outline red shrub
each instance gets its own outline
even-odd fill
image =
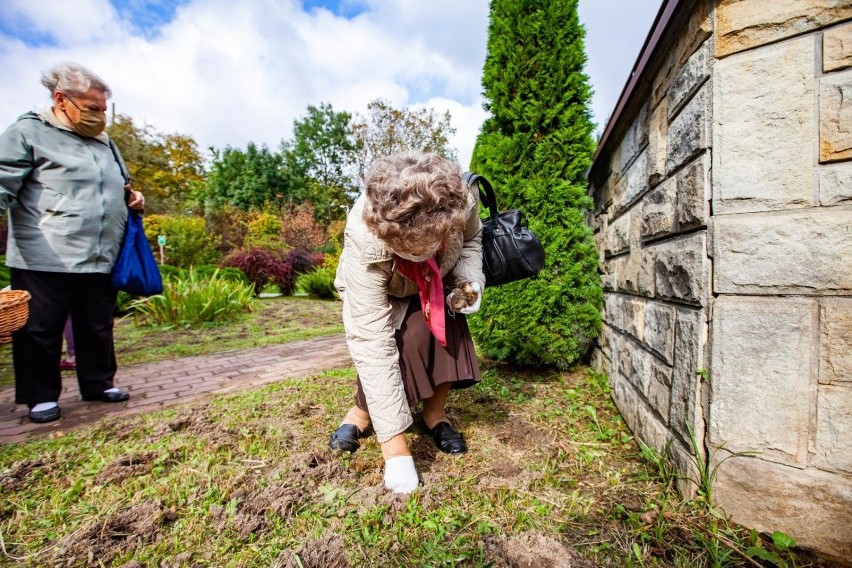
[[[255,295],[259,295],[268,284],[276,284],[284,294],[291,294],[296,276],[293,269],[293,264],[285,259],[267,250],[259,248],[255,248],[245,251],[237,251],[228,256],[223,263],[223,266],[238,268],[243,271],[253,284]]]

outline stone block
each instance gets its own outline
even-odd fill
[[[828,30],[823,34],[823,71],[828,72],[842,69],[852,67],[852,23],[848,23]]]
[[[665,98],[655,107],[651,116],[649,125],[648,160],[647,173],[649,186],[653,187],[662,181],[665,177],[666,172],[665,168],[668,124],[667,112],[668,104]]]
[[[706,301],[706,291],[708,282],[709,266],[706,249],[706,234],[701,232],[673,242],[671,241],[647,247],[655,254],[654,269],[655,296],[660,299],[669,300],[696,305],[704,305]]]
[[[705,152],[676,175],[676,185],[677,203],[676,212],[677,230],[681,232],[706,225],[710,216],[709,205],[709,176],[710,160],[709,153]]]
[[[649,130],[649,118],[650,110],[649,103],[646,102],[640,109],[634,120],[622,139],[618,149],[614,155],[613,166],[615,170],[621,173],[626,173],[631,164],[642,152],[648,144]]]
[[[793,537],[800,547],[813,549],[840,559],[852,559],[852,509],[852,486],[847,477],[811,469],[804,470],[752,457],[734,457],[724,462],[718,469],[714,487],[718,508],[735,522],[764,533],[779,530]],[[714,466],[727,456],[727,452],[719,452],[714,457]]]
[[[602,284],[605,290],[624,292],[649,297],[654,296],[654,257],[652,251],[641,250],[628,255],[622,255],[609,259],[604,266],[604,273],[602,277]]]
[[[622,301],[621,297],[616,294],[608,293],[604,295],[604,304],[605,322],[619,330],[624,330]]]
[[[634,203],[640,195],[648,189],[648,159],[647,152],[642,152],[629,168],[622,179],[617,186],[611,210],[611,215],[619,215]]]
[[[639,299],[624,297],[622,301],[623,322],[624,326],[623,330],[641,342],[643,340],[645,327],[646,301]]]
[[[691,98],[710,76],[710,64],[711,60],[710,47],[709,43],[699,48],[686,62],[675,75],[668,90],[668,114],[670,118],[678,113],[686,102]]]
[[[668,174],[673,171],[710,145],[710,133],[711,113],[710,109],[711,95],[710,85],[706,82],[670,124],[667,140],[667,147],[666,170]]]
[[[622,416],[630,430],[635,432],[638,421],[639,396],[635,389],[625,377],[618,372],[614,372],[610,375],[611,395]]]
[[[687,60],[712,36],[714,27],[714,0],[696,0],[690,7],[687,20],[684,25],[677,28],[678,37],[674,44],[673,52],[676,56],[675,63],[678,68],[682,67]]]
[[[647,302],[645,308],[644,319],[645,327],[643,335],[643,340],[646,346],[654,352],[669,365],[673,364],[674,340],[676,312],[674,307],[657,302]]]
[[[698,486],[692,481],[700,479],[700,475],[696,463],[696,459],[704,460],[704,456],[703,445],[699,445],[699,450],[702,454],[697,458],[693,457],[693,449],[687,444],[676,439],[669,448],[669,452],[668,456],[676,471],[680,473],[675,482],[679,494],[688,498],[694,498],[697,494]]]
[[[647,389],[647,384],[649,377],[649,365],[650,361],[645,357],[646,353],[636,343],[623,338],[623,340],[620,346],[618,363],[617,368],[618,373],[630,382],[635,388],[637,392],[644,393]]]
[[[715,301],[713,317],[713,359],[710,428],[710,440],[713,446],[723,446],[732,451],[758,451],[769,459],[803,465],[806,459],[813,384],[811,377],[811,359],[815,321],[815,302],[807,299],[747,298],[722,296]]]
[[[819,201],[822,206],[845,205],[852,204],[852,162],[846,162],[837,164],[827,165],[819,167]]]
[[[820,324],[821,328],[820,347],[820,383],[826,384],[835,383],[841,383],[852,384],[852,298],[838,298],[820,300]]]
[[[820,163],[832,162],[852,159],[852,100],[852,71],[823,78],[820,83],[820,108],[819,115]]]
[[[823,385],[819,387],[817,416],[818,420],[813,464],[819,468],[852,474],[852,438],[849,434],[852,430],[852,385],[839,386]]]
[[[688,425],[698,440],[704,437],[702,399],[703,377],[698,372],[705,368],[704,349],[707,342],[708,330],[703,311],[682,308],[677,310],[674,357],[674,368],[672,377],[670,413],[669,424],[685,444],[690,444]]]
[[[641,208],[642,221],[640,234],[643,241],[655,239],[674,234],[676,230],[676,178],[670,178],[651,191],[643,198]]]
[[[813,194],[813,169],[814,165],[812,141],[816,135],[814,131],[814,42],[812,38],[803,38],[716,62],[713,71],[714,102],[713,147],[713,180],[714,214],[742,211],[759,211],[811,206]]]
[[[668,425],[669,421],[669,411],[671,395],[672,368],[664,364],[657,359],[650,355],[646,356],[650,358],[647,370],[648,374],[647,380],[644,383],[644,388],[643,392],[650,406],[655,410],[662,420],[663,424]]]
[[[715,54],[718,59],[740,51],[775,42],[852,18],[852,4],[846,0],[719,0],[716,7]]]
[[[814,208],[810,209],[755,216],[736,215],[714,217],[714,235],[715,291],[721,293],[752,294],[847,294],[852,288],[852,272],[849,261],[852,257],[852,216],[850,212],[836,208]]]
[[[640,399],[637,405],[638,412],[634,421],[635,425],[632,429],[633,435],[648,446],[662,453],[665,449],[668,441],[674,437],[662,421],[651,409],[647,404]]]
[[[608,257],[617,255],[629,251],[630,247],[631,214],[626,214],[607,224],[605,243],[605,256]]]

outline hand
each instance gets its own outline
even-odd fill
[[[407,494],[418,488],[419,480],[412,455],[394,457],[386,460],[384,477],[385,487],[391,490],[395,493]]]
[[[128,207],[135,210],[140,210],[144,209],[145,201],[143,194],[139,192],[132,190],[128,184],[124,187],[130,192],[130,197],[128,203]]]
[[[482,292],[480,284],[477,282],[471,282],[470,287],[476,292],[477,296],[476,301],[472,304],[466,307],[459,310],[460,313],[467,314],[471,314],[475,313],[479,310],[481,302],[482,296]]]

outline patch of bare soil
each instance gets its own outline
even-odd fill
[[[493,563],[494,568],[595,568],[594,564],[581,556],[578,552],[566,546],[556,539],[541,534],[531,533],[525,533],[514,537],[508,538],[504,536],[487,538],[484,542],[485,559]]]
[[[117,556],[159,540],[161,526],[175,520],[176,516],[173,512],[165,510],[159,503],[148,502],[124,509],[107,517],[104,521],[91,523],[83,529],[65,537],[59,545],[55,554],[55,560],[69,566],[100,566],[107,565]]]
[[[511,416],[503,425],[497,435],[499,440],[503,443],[519,449],[528,449],[535,446],[546,444],[549,440],[546,433],[538,429],[521,417],[515,416]]]
[[[351,566],[346,557],[345,550],[345,540],[342,535],[326,532],[321,538],[305,542],[301,548],[296,551],[286,551],[281,554],[272,565],[273,568],[347,568]]]
[[[3,492],[14,491],[21,487],[29,475],[34,471],[45,466],[44,460],[39,459],[37,460],[25,460],[15,463],[7,472],[0,472],[0,488]]]
[[[186,411],[171,421],[158,427],[149,437],[149,441],[156,441],[167,435],[176,432],[187,432],[204,438],[216,446],[233,446],[233,441],[239,437],[235,429],[226,427],[213,421],[209,414],[209,404],[194,408],[192,411]]]
[[[312,452],[295,454],[291,457],[291,471],[295,480],[306,478],[318,484],[330,481],[337,483],[343,481],[356,479],[356,474],[344,468],[339,456],[329,449],[321,449]]]
[[[95,480],[95,484],[120,483],[126,479],[143,475],[150,473],[154,462],[159,456],[159,452],[149,452],[145,453],[127,454],[119,458],[105,467]]]
[[[240,487],[230,494],[230,499],[237,499],[236,511],[229,518],[220,506],[211,506],[210,515],[214,524],[219,531],[227,527],[237,532],[244,541],[255,535],[265,532],[271,524],[271,516],[289,517],[296,509],[299,503],[308,498],[309,493],[304,484],[292,478],[259,489],[252,484],[248,484]]]

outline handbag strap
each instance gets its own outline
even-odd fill
[[[109,146],[119,167],[126,184],[130,184],[130,177],[128,173],[124,162],[117,147],[112,139],[110,137],[109,142]]]
[[[109,140],[109,146],[118,165],[126,185],[130,185],[130,177],[122,157],[117,147],[111,137]],[[130,199],[130,192],[125,185],[125,203],[128,203]]]
[[[480,200],[488,209],[492,218],[498,217],[498,213],[495,194],[493,188],[488,180],[482,176],[473,172],[465,172],[463,175],[463,181],[469,186],[476,182],[479,192]]]

